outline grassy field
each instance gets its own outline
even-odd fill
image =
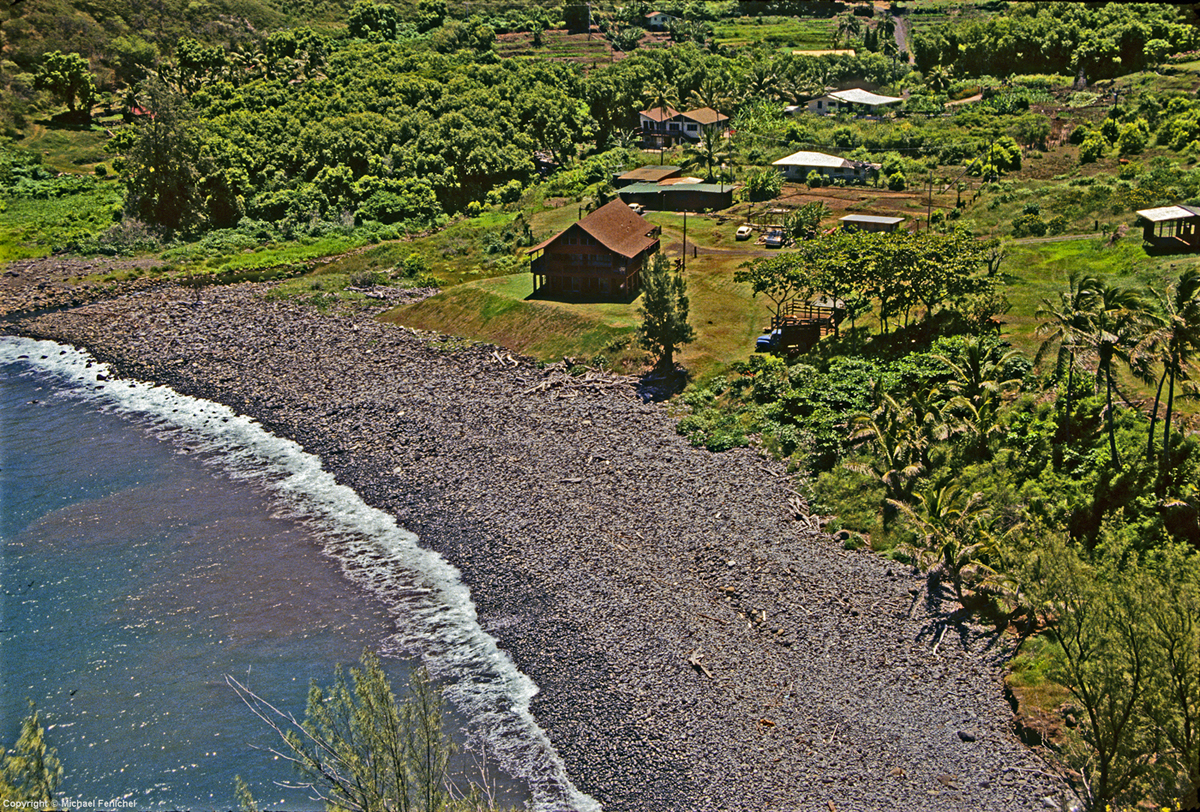
[[[78,240],[87,238],[112,224],[114,207],[120,206],[121,194],[115,182],[98,183],[91,191],[48,199],[24,198],[0,199],[0,264],[19,259],[44,256],[72,245]]]
[[[534,47],[532,34],[525,32],[505,34],[498,37],[495,46],[496,53],[503,58],[523,58],[571,62],[590,65],[613,61],[614,53],[604,36],[594,34],[590,37],[586,34],[571,35],[564,30],[550,30],[542,33],[542,45]]]
[[[765,17],[743,17],[715,22],[714,27],[714,41],[723,46],[751,46],[765,43],[774,47],[807,50],[817,50],[830,48],[836,31],[836,22],[831,19],[763,16]]]
[[[112,168],[108,163],[112,157],[104,151],[104,145],[108,139],[107,126],[119,121],[118,117],[115,122],[97,118],[89,128],[57,127],[47,120],[34,122],[14,145],[40,156],[45,167],[56,172],[92,172],[97,165],[104,164],[108,170]]]
[[[416,304],[399,307],[384,315],[386,320],[421,329],[430,329],[499,344],[546,361],[567,355],[584,360],[600,357],[619,371],[638,372],[644,354],[633,345],[641,297],[629,303],[555,301],[533,297],[532,274],[521,274],[468,282],[448,288],[436,296]],[[753,300],[748,286],[732,282],[733,273],[745,256],[702,255],[688,261],[687,275],[691,320],[697,341],[684,347],[677,358],[699,378],[718,373],[726,364],[745,358],[768,315],[764,302]]]

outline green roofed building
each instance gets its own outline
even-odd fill
[[[721,210],[732,206],[734,186],[730,184],[692,183],[636,183],[617,190],[620,198],[625,204],[640,203],[646,210],[669,211],[688,211],[697,212],[709,210]]]

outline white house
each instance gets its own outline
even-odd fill
[[[651,30],[663,31],[667,28],[672,16],[657,10],[647,13],[644,17],[646,26]]]
[[[729,117],[722,114],[709,106],[677,114],[683,126],[682,132],[685,137],[694,141],[699,139],[702,131],[715,129],[722,130],[728,126]]]
[[[862,89],[851,89],[835,92],[810,100],[807,104],[807,111],[822,115],[842,112],[864,112],[870,115],[878,115],[885,111],[887,107],[904,102],[902,98],[879,95]]]
[[[639,123],[643,139],[643,146],[650,148],[661,148],[676,143],[681,136],[683,123],[679,120],[679,112],[670,107],[659,107],[640,111],[639,116]]]
[[[879,165],[861,161],[853,161],[819,152],[800,151],[772,163],[781,169],[787,180],[804,182],[811,172],[815,171],[830,178],[842,178],[849,183],[864,183],[878,173]]]
[[[695,142],[699,140],[703,131],[713,129],[723,130],[728,124],[730,118],[708,107],[682,112],[666,107],[640,111],[639,122],[643,138],[643,145],[649,148],[669,146],[685,141]]]

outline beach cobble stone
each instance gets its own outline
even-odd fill
[[[798,517],[789,478],[781,466],[743,448],[716,454],[689,446],[663,407],[643,402],[628,380],[599,376],[577,379],[492,347],[455,341],[378,322],[365,314],[326,315],[295,303],[263,299],[263,286],[245,284],[197,291],[168,288],[40,315],[10,324],[8,329],[85,347],[122,374],[230,405],[319,456],[332,473],[374,506],[388,511],[461,570],[484,626],[541,689],[532,706],[579,788],[611,810],[921,810],[1035,810],[1066,786],[1016,737],[1001,681],[1002,646],[968,625],[950,629],[919,575],[866,551],[848,551]]]

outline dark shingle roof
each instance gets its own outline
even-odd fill
[[[630,259],[658,242],[656,237],[649,236],[654,226],[632,210],[619,199],[615,199],[574,224],[610,250]],[[570,230],[569,228],[529,250],[531,252],[543,249]]]
[[[679,115],[679,112],[670,107],[662,108],[661,107],[640,111],[640,115],[644,116],[654,121],[659,122],[665,121],[674,118]]]
[[[728,116],[722,114],[710,107],[705,107],[682,113],[683,116],[705,126],[728,120]]]
[[[647,165],[621,174],[618,179],[625,180],[655,182],[678,175],[682,168],[678,166],[669,166]]]

